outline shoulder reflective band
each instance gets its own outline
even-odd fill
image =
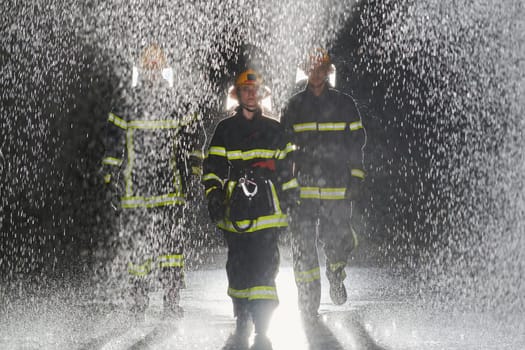
[[[359,121],[355,122],[349,123],[349,127],[350,131],[355,131],[363,128],[362,121]]]
[[[299,133],[297,132],[313,131],[317,131],[317,123],[315,122],[309,122],[311,123],[306,123],[294,124],[293,127],[294,132]]]
[[[184,259],[183,255],[179,254],[174,254],[176,255],[167,255],[159,256],[157,260],[158,264],[158,266],[162,268],[165,267],[184,267]]]
[[[211,155],[226,157],[226,151],[225,147],[217,146],[213,146],[209,148],[208,154]]]
[[[315,281],[320,279],[320,269],[321,268],[317,267],[315,268],[310,270],[304,271],[294,271],[295,278],[296,282],[301,283],[306,283]]]
[[[345,130],[346,126],[346,123],[344,122],[339,122],[335,123],[319,123],[318,126],[318,130],[321,131],[341,131]]]
[[[111,157],[106,157],[102,159],[102,164],[114,166],[119,166],[122,164],[122,160],[117,158]]]
[[[351,169],[351,176],[356,177],[362,179],[366,178],[365,177],[365,172],[363,170],[355,168],[356,169]]]
[[[112,113],[109,113],[108,117],[108,121],[119,127],[123,129],[127,129],[127,122],[119,117]]]

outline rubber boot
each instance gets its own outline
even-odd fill
[[[340,305],[344,304],[347,300],[347,293],[346,288],[344,284],[344,280],[346,276],[346,274],[343,267],[332,271],[328,267],[326,273],[330,286],[329,291],[330,297],[332,301],[335,305]]]
[[[130,294],[132,301],[130,311],[137,322],[144,322],[146,309],[148,308],[149,304],[148,288],[145,280],[141,279],[133,279],[131,282]]]
[[[267,332],[274,309],[276,305],[272,302],[263,301],[259,301],[252,304],[251,311],[253,320],[255,327],[255,336],[253,345],[250,348],[250,350],[271,350],[272,346],[271,342],[267,336]]]
[[[248,350],[249,344],[249,338],[252,332],[253,328],[253,323],[246,302],[241,301],[235,302],[234,300],[234,315],[236,319],[236,326],[235,331],[231,334],[227,340],[223,350]]]

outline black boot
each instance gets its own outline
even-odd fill
[[[330,285],[329,291],[330,297],[332,301],[335,305],[340,305],[344,304],[347,300],[347,293],[346,288],[344,284],[344,280],[346,276],[346,274],[343,267],[336,270],[332,272],[328,267],[327,272],[327,277],[329,281]]]

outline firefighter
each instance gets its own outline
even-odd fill
[[[296,204],[290,211],[294,273],[298,292],[299,308],[304,320],[309,321],[317,318],[321,294],[320,271],[317,246],[318,242],[323,246],[326,257],[326,275],[330,284],[330,297],[334,304],[339,305],[346,302],[347,296],[344,280],[346,276],[345,269],[350,252],[357,244],[357,237],[351,226],[352,202],[356,197],[364,179],[363,153],[366,137],[360,114],[353,99],[330,86],[329,77],[334,69],[328,54],[324,49],[316,49],[309,56],[303,68],[308,78],[305,89],[292,96],[283,111],[281,122],[288,139],[297,148],[289,157],[293,159],[293,166],[296,182],[293,186],[298,196]]]
[[[105,182],[117,199],[116,203],[119,214],[119,258],[124,260],[130,285],[131,310],[139,320],[143,319],[149,303],[148,293],[155,284],[152,277],[158,275],[163,291],[163,312],[165,317],[183,317],[183,310],[180,306],[180,291],[184,286],[184,265],[183,244],[184,232],[187,228],[184,212],[186,201],[186,194],[192,175],[200,175],[199,154],[203,154],[199,147],[203,129],[200,116],[180,106],[173,106],[176,99],[172,89],[162,73],[166,66],[166,58],[162,49],[154,44],[144,50],[140,67],[140,79],[133,87],[121,89],[114,103],[107,122],[106,152],[102,162]]]
[[[286,167],[282,166],[287,153],[282,132],[278,122],[263,115],[260,102],[263,89],[261,76],[254,69],[248,69],[237,75],[232,94],[239,104],[231,116],[219,122],[212,137],[203,166],[203,182],[211,220],[215,222],[225,238],[228,249],[226,268],[228,283],[228,294],[232,300],[234,315],[236,319],[236,329],[229,341],[247,348],[253,321],[255,328],[255,338],[252,349],[268,349],[272,347],[266,333],[273,310],[279,304],[275,281],[279,264],[278,235],[287,224],[287,218],[282,209],[278,197],[282,183],[286,176]]]

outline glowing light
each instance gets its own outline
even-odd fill
[[[304,71],[304,70],[299,67],[297,67],[296,74],[296,78],[295,82],[298,83],[303,81],[307,81],[308,77]],[[328,75],[328,79],[331,86],[335,88],[336,78],[336,68],[332,63],[332,72]]]
[[[163,79],[167,81],[170,88],[174,86],[174,78],[173,69],[174,68],[168,67],[164,69],[163,69],[161,73]],[[139,77],[139,70],[137,66],[133,66],[132,69],[132,87],[136,87],[138,85]]]

